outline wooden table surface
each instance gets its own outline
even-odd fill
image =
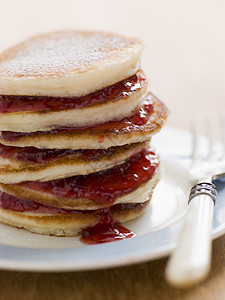
[[[130,266],[96,271],[75,272],[63,273],[28,273],[20,272],[0,271],[0,278],[1,286],[0,293],[0,299],[11,299],[9,300],[28,299],[36,300],[45,299],[80,299],[84,300],[89,299],[96,300],[111,299],[113,300],[118,299],[122,300],[129,299],[141,299],[174,300],[178,299],[187,300],[209,300],[213,299],[220,300],[225,300],[225,236],[214,241],[213,246],[213,257],[212,270],[209,278],[203,283],[197,287],[186,290],[179,290],[168,286],[164,279],[164,270],[167,262],[167,258]]]
[[[0,51],[29,36],[48,31],[70,28],[96,29],[113,31],[130,36],[137,36],[142,39],[146,47],[143,57],[143,67],[149,77],[150,87],[153,92],[167,104],[171,112],[167,125],[188,129],[190,119],[210,115],[215,125],[219,114],[225,112],[225,41],[224,37],[225,27],[225,2],[220,0],[196,0],[185,1],[173,0],[169,1],[119,0],[107,1],[101,0],[89,1],[59,0],[19,1],[9,0],[1,1],[0,18],[0,34],[1,38]],[[167,258],[130,266],[96,271],[57,273],[32,273],[5,271],[0,271],[0,299],[103,299],[225,299],[225,235],[213,242],[212,270],[208,279],[199,286],[186,290],[178,290],[168,286],[164,279],[164,271]]]

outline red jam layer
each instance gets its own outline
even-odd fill
[[[100,136],[100,143],[102,138],[102,142],[104,139],[104,135],[110,133],[114,133],[118,134],[122,132],[129,132],[133,130],[138,127],[145,125],[148,121],[151,115],[154,111],[154,106],[153,97],[150,93],[147,94],[144,102],[142,106],[137,109],[133,115],[120,121],[112,121],[90,127],[82,127],[78,128],[70,127],[63,127],[43,132],[25,133],[7,131],[3,131],[1,134],[2,139],[6,141],[14,141],[22,137],[35,135],[42,134],[50,134],[52,135],[65,132],[78,133],[93,131]]]
[[[144,203],[139,203],[137,204],[133,203],[121,204],[117,204],[109,208],[107,208],[96,210],[74,210],[66,209],[50,206],[34,201],[22,199],[15,197],[4,192],[3,191],[0,195],[0,205],[3,209],[15,211],[20,212],[35,212],[39,214],[77,214],[75,213],[84,214],[91,214],[95,213],[101,214],[105,212],[110,212],[126,210],[135,208],[135,206],[140,205],[142,206],[146,204]]]
[[[47,163],[56,159],[77,153],[79,154],[80,158],[83,158],[94,161],[97,160],[104,155],[112,155],[115,151],[116,147],[112,147],[107,149],[79,150],[71,150],[49,149],[40,149],[32,147],[17,147],[5,146],[0,143],[0,155],[2,158],[11,159],[28,163],[33,163],[42,164]]]
[[[5,146],[1,144],[0,145],[0,156],[4,158],[8,158],[15,159],[18,161],[21,161],[31,163],[45,163],[53,160],[57,158],[62,157],[69,154],[74,154],[72,153],[76,151],[70,150],[49,149],[39,149],[32,147],[24,147],[26,148],[16,147]]]
[[[87,199],[92,200],[104,206],[110,206],[115,202],[116,198],[130,193],[138,188],[143,183],[149,180],[154,174],[159,163],[159,158],[150,148],[146,148],[131,157],[122,164],[101,172],[77,176],[45,182],[31,181],[17,184],[20,186],[41,192],[53,194],[58,197],[77,199]]]
[[[142,88],[147,80],[144,75],[141,71],[136,74],[122,81],[82,97],[58,97],[36,96],[20,96],[4,95],[0,95],[0,113],[8,113],[26,111],[52,111],[70,109],[83,108],[97,103],[101,103],[109,100],[128,97],[132,93]]]

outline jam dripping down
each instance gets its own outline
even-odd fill
[[[115,84],[102,89],[87,95],[80,97],[58,97],[36,96],[20,96],[4,95],[0,95],[0,113],[7,113],[27,111],[53,111],[69,109],[75,109],[87,107],[95,104],[103,102],[120,98],[126,98],[132,93],[140,89],[145,85],[146,79],[142,71],[139,71],[138,73],[126,79]]]
[[[30,181],[17,184],[17,185],[44,193],[52,194],[60,198],[81,199],[88,199],[100,204],[103,206],[110,206],[115,202],[116,198],[127,194],[135,190],[143,183],[149,180],[154,174],[156,169],[159,164],[159,158],[148,146],[128,159],[122,164],[106,170],[99,172],[86,175],[82,175],[61,179],[43,182],[35,181]]]
[[[135,236],[135,233],[121,225],[120,223],[115,220],[112,214],[109,209],[102,209],[101,216],[100,214],[100,219],[95,225],[84,228],[82,231],[81,241],[84,243],[89,244],[96,244],[109,242],[131,238]]]
[[[91,127],[62,127],[43,132],[23,133],[19,132],[3,131],[1,134],[2,139],[6,141],[14,141],[24,137],[29,136],[35,135],[36,136],[46,134],[46,135],[51,134],[51,135],[63,133],[76,134],[80,134],[83,132],[90,132],[99,135],[99,142],[104,142],[104,136],[110,134],[118,134],[127,132],[131,132],[141,127],[147,123],[151,115],[154,111],[154,106],[153,97],[150,93],[147,94],[144,102],[142,106],[137,109],[132,116],[125,118],[120,121],[112,121],[101,124],[95,125]]]

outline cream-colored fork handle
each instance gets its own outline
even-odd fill
[[[194,197],[189,204],[188,211],[180,236],[177,247],[169,260],[166,270],[166,278],[168,282],[174,286],[182,288],[188,287],[196,284],[203,280],[209,273],[211,261],[211,237],[214,203],[211,197],[205,194],[201,194]]]

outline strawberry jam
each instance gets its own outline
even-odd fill
[[[19,212],[23,212],[27,211],[39,213],[60,214],[64,214],[68,213],[73,212],[68,210],[51,206],[48,206],[34,201],[30,201],[18,198],[3,192],[0,196],[0,206],[4,209],[11,210]]]
[[[118,197],[125,195],[135,190],[143,183],[149,180],[154,174],[159,164],[159,157],[148,147],[139,152],[139,153],[132,156],[122,164],[106,170],[99,172],[86,175],[82,175],[61,179],[43,182],[33,181],[20,183],[17,185],[30,189],[45,193],[49,193],[59,197],[77,199],[87,199],[92,200],[102,205],[102,207],[111,206]]]
[[[146,97],[144,102],[142,106],[137,109],[133,115],[124,119],[120,121],[112,121],[90,127],[81,127],[77,128],[69,127],[63,127],[43,132],[25,133],[5,131],[1,132],[1,138],[7,141],[12,141],[17,140],[23,137],[35,135],[36,136],[46,134],[50,134],[52,135],[60,133],[67,133],[71,134],[72,133],[77,134],[75,133],[89,132],[93,132],[99,136],[99,142],[104,142],[104,135],[114,133],[118,134],[124,132],[129,132],[133,130],[139,129],[148,122],[151,115],[154,111],[154,107],[153,96],[149,93]]]
[[[40,149],[32,147],[17,147],[5,146],[0,143],[0,156],[4,158],[9,158],[28,163],[34,163],[43,164],[59,158],[71,155],[77,154],[82,159],[96,161],[104,155],[112,155],[115,151],[116,147],[112,147],[107,149],[79,150],[71,150],[49,149]]]
[[[5,146],[1,144],[0,145],[0,156],[4,158],[11,158],[15,159],[19,161],[34,163],[43,163],[51,161],[57,158],[62,157],[66,155],[72,154],[76,151],[74,150],[70,150],[50,149],[39,149],[32,147],[25,147],[23,148],[19,147],[15,147]]]
[[[128,229],[123,226],[113,218],[113,216],[109,209],[102,209],[101,215],[100,216],[100,220],[94,225],[83,229],[82,232],[81,241],[87,244],[96,244],[109,242],[130,238],[135,236],[135,233],[134,233]]]
[[[77,214],[75,213],[84,214],[99,214],[99,215],[103,214],[110,212],[110,213],[118,211],[129,210],[131,210],[138,206],[142,207],[146,205],[147,205],[148,201],[143,203],[130,203],[116,204],[108,208],[93,210],[77,210],[67,209],[51,206],[45,205],[41,203],[35,201],[22,199],[8,194],[4,192],[3,192],[1,193],[0,194],[0,205],[3,209],[15,211],[20,212],[34,212],[38,213],[59,214]]]
[[[36,96],[20,96],[4,95],[0,95],[0,113],[8,113],[26,111],[55,111],[60,110],[82,108],[90,106],[95,104],[100,103],[111,100],[115,100],[119,98],[126,98],[132,93],[142,88],[146,83],[146,79],[143,73],[141,71],[136,74],[126,79],[115,84],[102,89],[82,97],[58,97]]]

